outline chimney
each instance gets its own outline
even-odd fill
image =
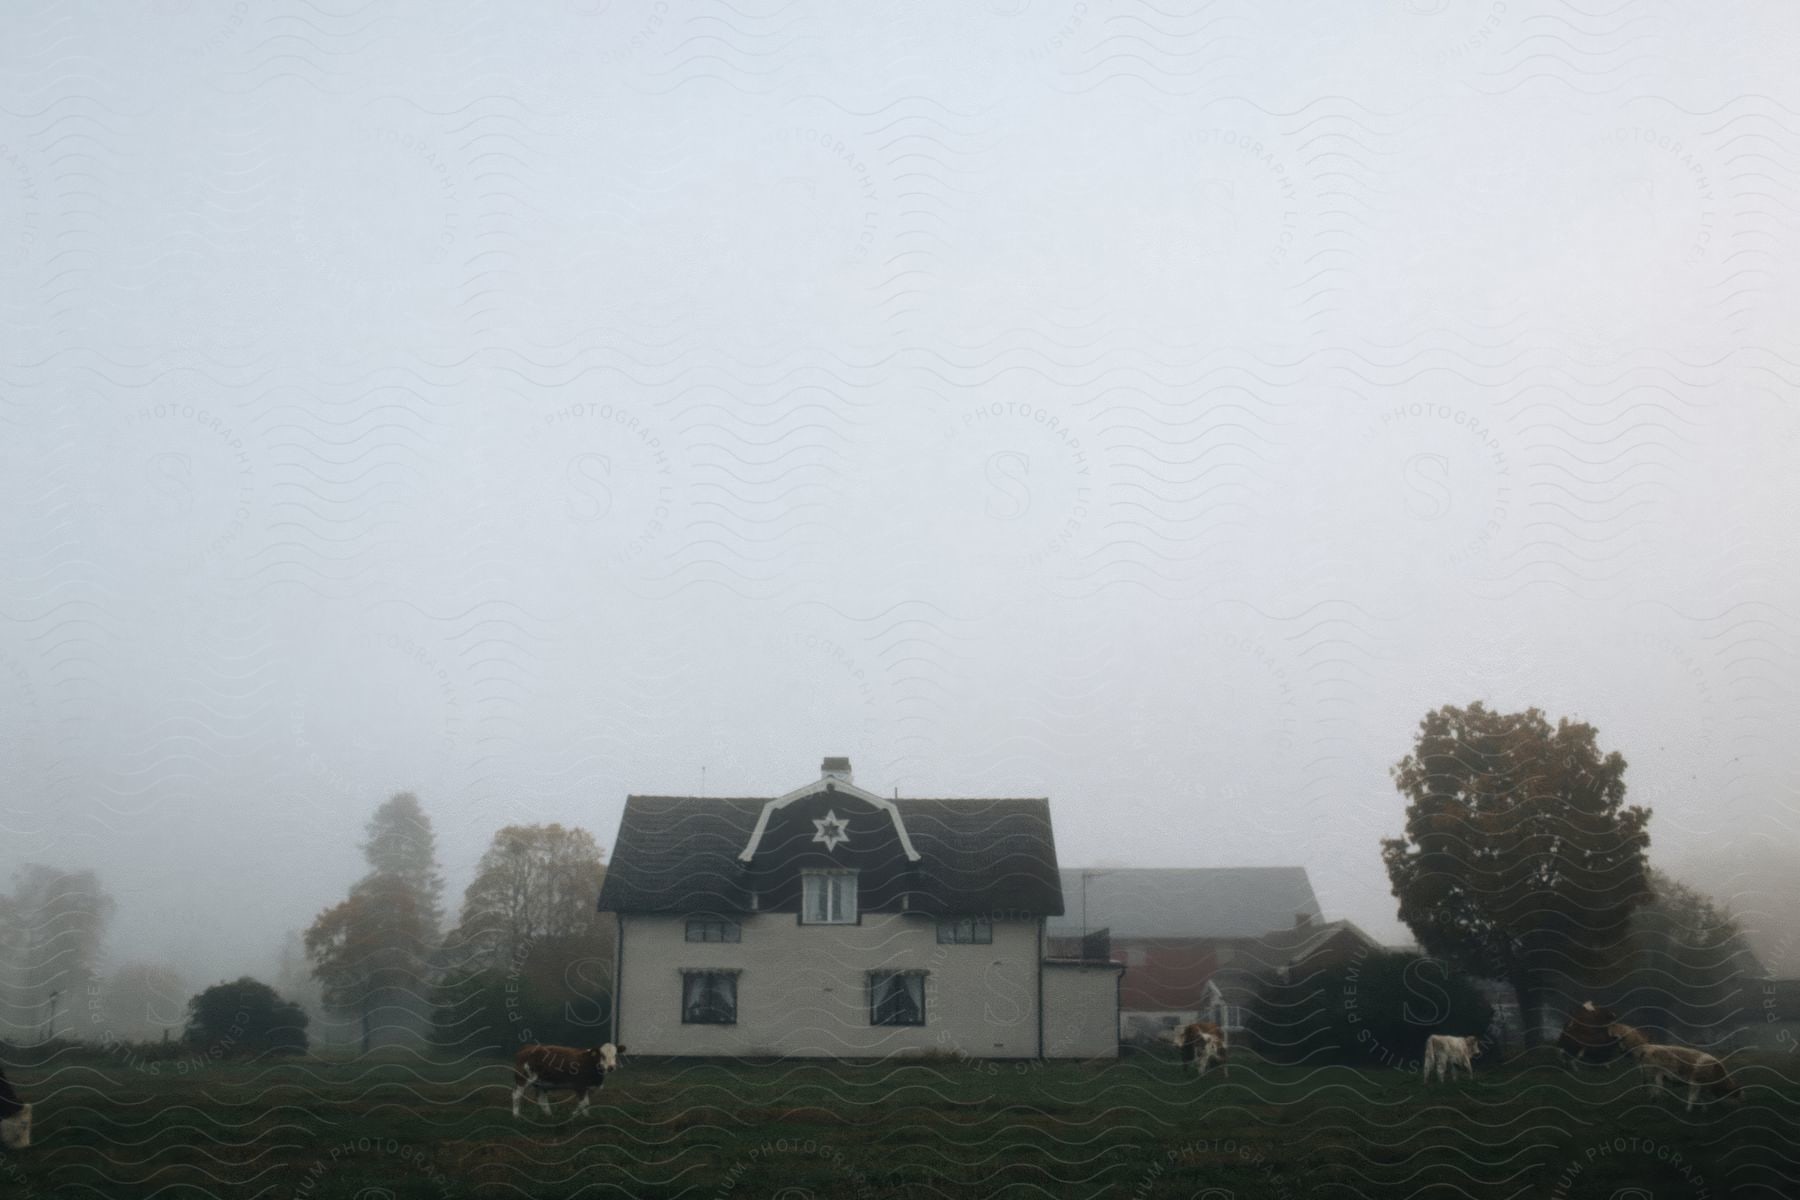
[[[847,783],[852,783],[852,770],[850,760],[846,757],[825,757],[821,765],[821,778],[840,780]]]

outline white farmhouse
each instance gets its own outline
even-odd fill
[[[1045,920],[1064,911],[1049,809],[1046,799],[888,799],[854,785],[847,758],[826,758],[819,778],[774,799],[629,796],[598,904],[618,925],[612,1039],[642,1055],[864,1057],[953,1051],[986,1059],[1116,1057],[1121,964],[1046,956]]]

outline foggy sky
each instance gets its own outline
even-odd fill
[[[880,794],[1050,797],[1063,865],[1306,865],[1327,913],[1401,941],[1376,846],[1403,812],[1386,774],[1429,707],[1478,699],[1591,720],[1628,761],[1631,798],[1654,806],[1652,861],[1710,863],[1693,882],[1768,924],[1730,848],[1794,859],[1794,807],[1797,296],[1795,12],[1768,2],[1712,10],[1397,0],[1331,15],[1300,4],[930,3],[863,15],[820,3],[475,5],[167,0],[140,6],[10,3],[0,17],[0,866],[95,867],[120,901],[109,957],[174,961],[198,979],[269,969],[278,945],[359,876],[361,823],[391,791],[415,790],[435,820],[454,904],[492,830],[512,821],[576,823],[610,846],[628,792],[777,795],[842,753]]]

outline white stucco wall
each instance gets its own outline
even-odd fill
[[[1045,1058],[1117,1058],[1119,1042],[1118,990],[1120,975],[1118,967],[1051,963],[1044,965]]]
[[[793,912],[746,915],[739,943],[686,943],[684,918],[638,915],[624,917],[618,1040],[633,1054],[684,1055],[878,1056],[937,1049],[981,1057],[1036,1057],[1037,1051],[1037,920],[994,920],[992,945],[938,945],[933,918],[865,912],[861,925],[799,925]],[[927,969],[924,1027],[870,1026],[867,974],[869,969]],[[738,1024],[731,1026],[682,1024],[680,970],[684,968],[738,968]],[[1110,1000],[1100,1018],[1117,1026]]]

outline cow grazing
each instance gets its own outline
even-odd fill
[[[1630,1051],[1643,1072],[1647,1087],[1660,1096],[1664,1081],[1687,1085],[1686,1110],[1692,1111],[1694,1103],[1704,1091],[1737,1102],[1742,1102],[1741,1086],[1729,1074],[1722,1063],[1712,1055],[1691,1048],[1642,1042],[1633,1046]]]
[[[1222,1027],[1212,1022],[1196,1021],[1177,1028],[1174,1033],[1174,1039],[1179,1051],[1183,1071],[1190,1062],[1197,1063],[1198,1076],[1203,1077],[1212,1062],[1219,1062],[1226,1077],[1229,1075],[1226,1035]]]
[[[513,1072],[512,1110],[514,1117],[520,1116],[520,1102],[528,1087],[535,1090],[537,1102],[545,1116],[551,1111],[546,1093],[553,1090],[571,1090],[577,1097],[576,1116],[588,1111],[590,1092],[604,1086],[606,1074],[618,1068],[627,1047],[608,1043],[598,1047],[580,1048],[534,1044],[523,1046],[515,1057]]]
[[[1423,1080],[1429,1082],[1433,1068],[1437,1070],[1440,1083],[1453,1074],[1454,1068],[1460,1066],[1473,1078],[1472,1060],[1481,1053],[1480,1039],[1476,1036],[1431,1035],[1427,1040],[1424,1059]]]
[[[1634,1027],[1620,1023],[1615,1023],[1607,1027],[1608,1034],[1615,1039],[1618,1046],[1621,1050],[1635,1057],[1633,1053],[1638,1047],[1652,1044],[1649,1037]],[[1662,1081],[1676,1087],[1675,1081],[1666,1078]]]
[[[11,1151],[29,1148],[32,1125],[33,1105],[21,1102],[4,1073],[0,1070],[0,1146]]]
[[[1592,1001],[1587,1001],[1572,1013],[1558,1040],[1558,1045],[1568,1065],[1603,1065],[1616,1059],[1623,1051],[1619,1038],[1609,1030],[1619,1024],[1617,1013],[1611,1009],[1594,1005]]]

